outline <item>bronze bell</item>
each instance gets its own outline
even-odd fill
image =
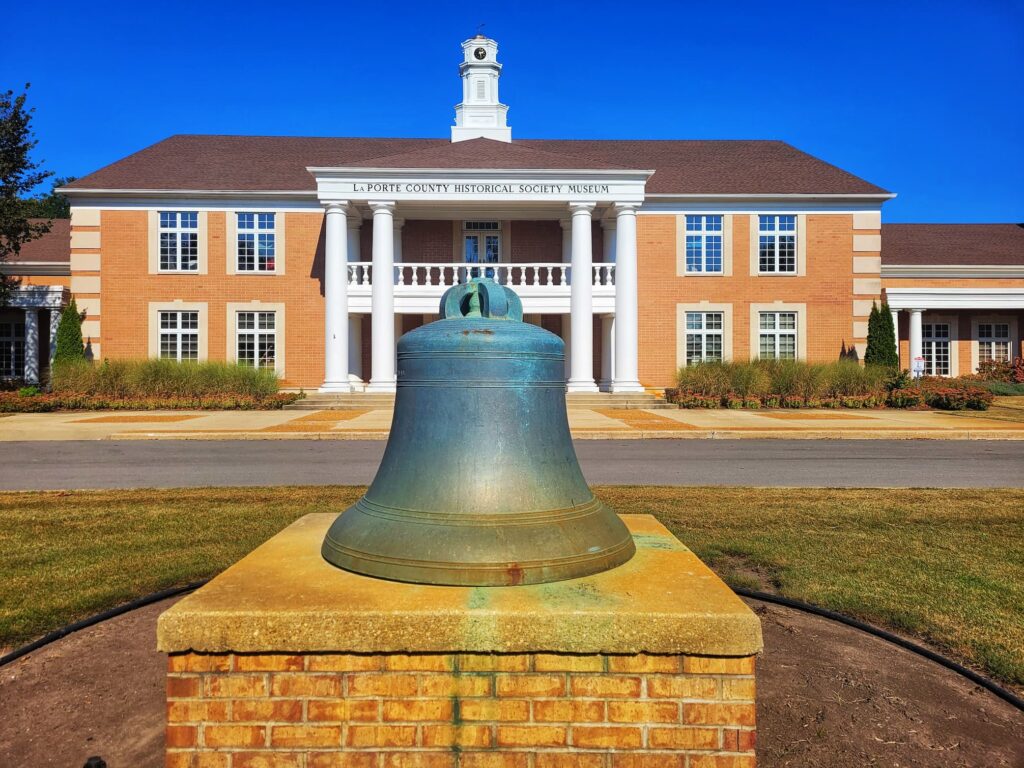
[[[403,335],[398,344],[397,392],[392,426],[382,463],[366,495],[336,518],[323,542],[322,555],[332,564],[361,574],[399,581],[443,585],[494,586],[542,583],[579,577],[609,569],[626,562],[636,551],[631,536],[618,516],[594,496],[583,478],[570,436],[565,399],[563,342],[558,336],[522,321],[522,306],[517,294],[487,278],[477,278],[448,290],[441,299],[440,319]]]

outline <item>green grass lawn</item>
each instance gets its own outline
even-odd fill
[[[653,513],[733,585],[773,590],[916,636],[1004,681],[1024,686],[1024,490],[865,490],[681,488],[639,487],[599,487],[596,493],[621,513]],[[15,646],[71,621],[138,596],[217,573],[302,514],[343,509],[363,492],[359,487],[224,489],[18,493],[0,493],[0,646]]]

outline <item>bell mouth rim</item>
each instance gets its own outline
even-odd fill
[[[346,547],[333,540],[328,532],[321,549],[322,556],[331,565],[359,575],[390,581],[439,586],[523,586],[582,578],[607,571],[625,564],[637,553],[633,537],[627,533],[626,537],[615,544],[597,551],[544,560],[475,563],[419,560],[395,558],[372,554]]]

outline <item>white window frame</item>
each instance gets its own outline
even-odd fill
[[[176,211],[161,210],[157,212],[158,218],[158,271],[162,273],[199,273],[200,242],[199,211]],[[165,266],[164,259],[164,235],[173,235],[174,241],[173,266]],[[189,235],[194,238],[194,252],[191,256],[190,266],[185,266],[185,257],[183,253],[182,241],[184,235]],[[185,216],[191,217],[191,226],[184,226],[183,220]],[[173,225],[168,226],[165,222],[173,216]]]
[[[757,220],[758,224],[756,241],[757,245],[756,260],[758,274],[768,276],[787,276],[800,274],[800,240],[799,236],[800,224],[800,217],[795,214],[757,214]],[[792,238],[792,267],[784,270],[780,268],[780,244],[782,238]],[[772,255],[771,259],[772,269],[766,269],[761,259],[761,251],[766,239],[770,242]],[[792,219],[792,229],[780,229],[783,224],[789,224]]]
[[[978,356],[979,364],[985,362],[1010,362],[1013,358],[1013,341],[1010,320],[990,320],[986,319],[978,323],[977,328]],[[1001,358],[996,357],[996,347],[1005,343],[1005,356]],[[996,328],[1005,327],[1005,335],[996,335]],[[986,347],[988,351],[988,360],[984,359]]]
[[[726,228],[726,217],[722,214],[684,214],[684,241],[683,246],[684,270],[687,275],[723,275],[725,270]],[[709,246],[714,244],[717,240],[718,266],[714,269],[708,268]],[[699,243],[699,263],[695,269],[690,260],[690,247],[691,239]]]
[[[235,225],[234,250],[235,256],[235,273],[240,274],[277,274],[278,244],[277,231],[279,213],[272,211],[237,211],[233,213]],[[242,237],[252,235],[252,268],[244,267],[241,259],[250,257],[241,253]],[[270,247],[273,252],[269,257],[261,257],[260,252],[264,238],[268,238]],[[272,260],[273,266],[269,267],[260,263],[261,258]],[[269,216],[270,227],[265,226]],[[242,217],[251,217],[251,226],[249,226],[250,219]]]
[[[725,334],[726,320],[725,313],[719,310],[715,311],[700,309],[685,310],[684,319],[685,331],[683,364],[687,366],[707,362],[721,362],[725,360]],[[690,360],[690,340],[696,340],[700,348],[700,355]],[[709,341],[716,339],[718,343],[718,356],[709,357],[708,349]],[[700,326],[694,327],[690,324],[696,319]],[[717,321],[717,327],[709,327],[709,324]]]
[[[286,307],[284,303],[274,302],[250,301],[252,302],[228,302],[225,306],[225,326],[227,330],[225,337],[225,359],[232,362],[240,362],[238,355],[239,349],[239,314],[247,312],[262,313],[273,313],[275,325],[275,361],[274,368],[279,378],[283,379],[285,375],[286,345]],[[243,333],[250,332],[246,329]]]
[[[759,311],[757,317],[757,359],[794,360],[800,359],[800,345],[799,340],[800,322],[799,313],[793,310],[777,309]],[[793,357],[782,357],[780,353],[782,338],[793,337]],[[762,341],[766,338],[773,339],[774,354],[767,358],[762,351]],[[783,315],[792,316],[793,324],[791,328],[782,328],[781,323]],[[765,317],[773,317],[771,328],[765,328],[762,321]]]
[[[198,335],[197,360],[201,362],[208,359],[208,317],[207,302],[186,302],[176,300],[172,301],[148,302],[148,354],[150,358],[162,358],[161,336],[163,332],[161,328],[161,313],[170,312],[176,313],[185,312],[195,312],[198,316],[198,327],[195,331]]]
[[[201,359],[200,354],[200,313],[193,309],[162,309],[157,311],[157,316],[159,340],[158,355],[160,359],[172,359],[180,363],[184,361],[197,362]],[[183,357],[183,342],[186,337],[194,337],[195,356]],[[174,349],[174,356],[164,354],[164,339],[173,339]],[[164,320],[174,316],[174,327],[165,327]],[[186,327],[182,325],[186,315],[189,321],[194,319],[195,325]]]
[[[922,323],[922,341],[923,375],[948,377],[956,375],[953,356],[954,340],[954,325],[946,320],[940,319],[930,320]],[[936,372],[936,351],[941,344],[945,344],[945,357],[947,369],[946,373]],[[946,336],[936,336],[935,332],[937,326],[946,326]]]
[[[235,311],[235,334],[236,362],[241,365],[252,365],[252,367],[277,369],[277,327],[276,312],[272,310],[258,309],[250,309]],[[265,360],[261,353],[261,344],[271,338],[274,350],[270,365],[265,364]],[[242,348],[242,341],[251,338],[253,356],[252,360],[243,359]],[[247,319],[251,318],[252,327],[243,327],[243,318]],[[268,327],[264,325],[266,318],[270,318],[273,327]]]

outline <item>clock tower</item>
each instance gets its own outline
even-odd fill
[[[452,128],[452,143],[480,137],[511,143],[511,129],[507,124],[507,106],[499,102],[498,87],[502,65],[496,61],[497,44],[494,40],[478,35],[462,43],[464,59],[460,66],[460,73],[463,84],[462,102],[455,107],[456,113],[455,124]]]

